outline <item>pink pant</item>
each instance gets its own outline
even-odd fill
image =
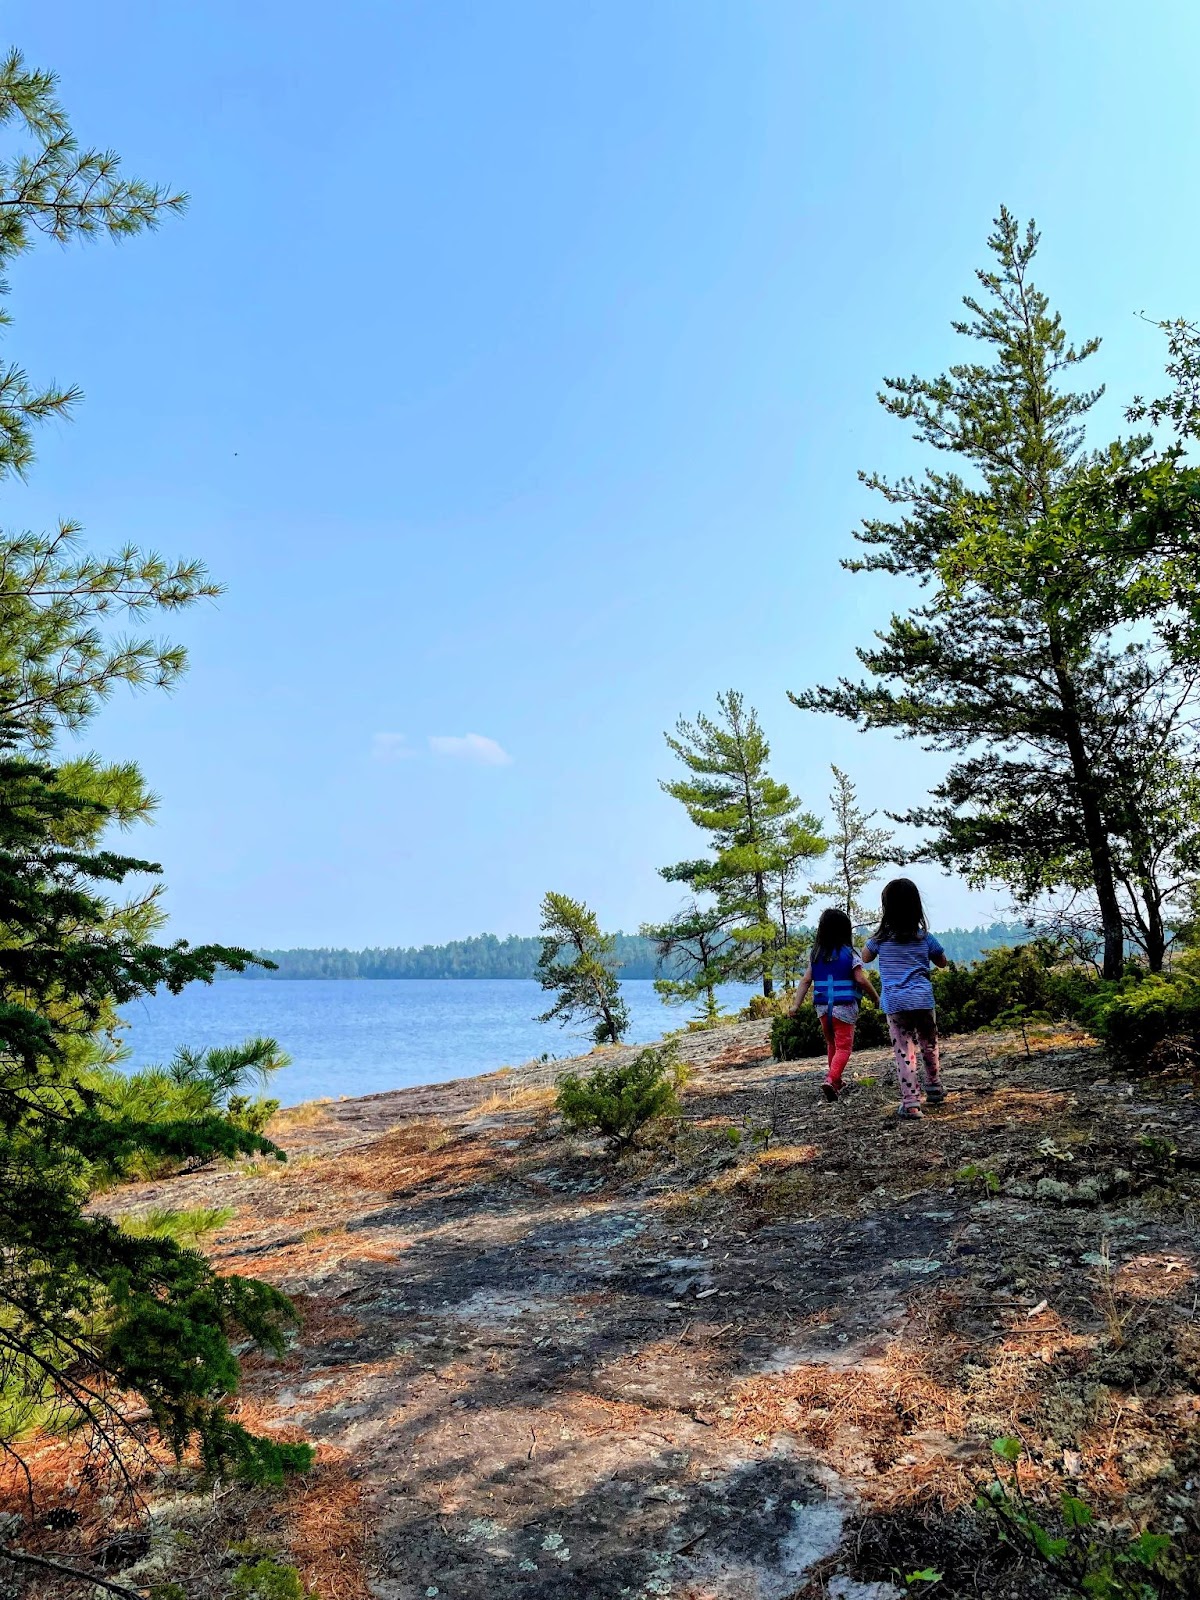
[[[836,1020],[824,1013],[819,1014],[826,1042],[828,1066],[827,1081],[835,1087],[839,1085],[853,1048],[855,1029],[854,1023]]]
[[[900,1087],[902,1107],[919,1106],[922,1086],[917,1074],[917,1057],[920,1053],[924,1087],[929,1088],[939,1085],[939,1047],[935,1013],[931,1010],[909,1010],[889,1014],[888,1023]]]

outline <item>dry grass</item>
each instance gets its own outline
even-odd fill
[[[1132,1305],[1122,1308],[1118,1302],[1110,1256],[1110,1242],[1106,1236],[1101,1242],[1099,1251],[1098,1286],[1095,1302],[1103,1315],[1108,1338],[1114,1348],[1119,1349],[1125,1342],[1125,1327],[1134,1311]]]
[[[237,1163],[237,1170],[246,1177],[271,1181],[286,1179],[294,1180],[296,1176],[312,1166],[321,1157],[307,1152],[302,1152],[281,1161],[273,1157],[253,1157]]]
[[[441,1122],[430,1119],[400,1125],[366,1145],[324,1161],[321,1187],[380,1192],[396,1197],[459,1189],[491,1175],[496,1170],[500,1152],[482,1135],[457,1136]]]
[[[323,1446],[315,1470],[291,1486],[285,1504],[286,1536],[289,1554],[307,1584],[321,1600],[373,1600],[366,1565],[366,1519],[359,1487],[348,1475],[346,1452]]]
[[[544,1111],[552,1108],[556,1099],[556,1090],[550,1086],[525,1086],[514,1084],[507,1087],[501,1087],[494,1090],[474,1107],[472,1115],[477,1116],[516,1110]]]
[[[301,1128],[308,1128],[325,1123],[328,1119],[328,1108],[333,1102],[332,1097],[325,1097],[300,1103],[294,1106],[281,1108],[272,1118],[266,1130],[268,1137],[275,1138]]]
[[[1004,1434],[1019,1437],[1025,1446],[1020,1471],[1024,1489],[1053,1498],[1067,1488],[1112,1513],[1137,1512],[1139,1497],[1161,1491],[1160,1464],[1185,1457],[1200,1445],[1200,1414],[1167,1390],[1159,1399],[1134,1397],[1117,1385],[1122,1349],[1107,1333],[1080,1333],[1049,1307],[1035,1318],[1016,1306],[988,1339],[961,1331],[970,1309],[955,1291],[940,1290],[918,1308],[905,1336],[893,1342],[882,1356],[843,1366],[816,1361],[738,1385],[716,1425],[726,1435],[762,1441],[778,1434],[798,1435],[857,1486],[867,1509],[892,1515],[935,1504],[942,1512],[969,1505],[991,1473],[991,1440]],[[1194,1333],[1184,1332],[1173,1357],[1169,1321],[1140,1334],[1146,1351],[1163,1353],[1164,1368],[1194,1359]],[[1113,1298],[1112,1310],[1121,1339],[1129,1316]]]
[[[348,1232],[347,1223],[341,1222],[336,1224],[324,1225],[317,1225],[305,1230],[301,1237],[302,1244],[313,1244],[328,1239],[344,1239]]]
[[[779,1145],[762,1152],[757,1159],[757,1167],[760,1172],[769,1173],[785,1172],[797,1167],[809,1165],[820,1157],[820,1147],[812,1144],[800,1144],[798,1145]]]

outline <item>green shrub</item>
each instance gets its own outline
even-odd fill
[[[253,1133],[263,1133],[280,1106],[280,1100],[258,1096],[230,1095],[225,1108],[225,1115],[232,1124]]]
[[[306,1588],[296,1568],[282,1565],[269,1556],[238,1568],[233,1579],[233,1594],[236,1600],[314,1600],[311,1591]]]
[[[1170,975],[1142,974],[1125,978],[1118,983],[1101,986],[1082,1009],[1084,1020],[1118,1058],[1131,1065],[1143,1064],[1155,1046],[1168,1039],[1177,1039],[1200,1050],[1200,981],[1182,971]]]
[[[965,1165],[954,1173],[954,1181],[970,1186],[979,1185],[988,1196],[998,1194],[1001,1186],[999,1175],[993,1170],[973,1162]]]
[[[774,1059],[784,1061],[820,1057],[826,1054],[825,1039],[816,1007],[805,1004],[795,1016],[787,1015],[775,1018],[771,1031],[771,1048]],[[877,1048],[889,1044],[889,1037],[886,1016],[869,1001],[864,1001],[856,1024],[855,1047],[859,1049]]]
[[[1054,1507],[1032,1502],[1022,1491],[1015,1467],[1023,1450],[1018,1438],[1005,1437],[993,1441],[994,1456],[1013,1468],[1007,1482],[998,1475],[976,1502],[977,1509],[995,1518],[999,1537],[1042,1565],[1072,1594],[1091,1596],[1098,1600],[1181,1600],[1196,1593],[1194,1563],[1174,1546],[1171,1537],[1145,1530],[1132,1537],[1118,1528],[1098,1524],[1089,1505],[1066,1492]]]
[[[241,1045],[197,1051],[182,1048],[166,1067],[154,1066],[129,1075],[109,1066],[93,1067],[82,1081],[98,1112],[111,1122],[148,1122],[159,1126],[204,1124],[261,1134],[279,1105],[278,1101],[246,1095],[245,1088],[256,1080],[261,1083],[289,1061],[274,1039],[254,1038]],[[141,1151],[108,1163],[106,1170],[97,1173],[97,1182],[163,1178],[179,1171],[188,1164],[163,1151],[153,1156]]]
[[[729,1026],[743,1019],[740,1013],[736,1014],[717,1011],[711,1015],[704,1015],[688,1020],[681,1031],[687,1034],[710,1031]]]
[[[1053,967],[1048,976],[1047,1010],[1053,1018],[1083,1022],[1087,1011],[1102,986],[1102,981],[1093,970],[1073,963]]]
[[[639,1130],[657,1117],[676,1115],[680,1109],[678,1092],[686,1078],[686,1068],[678,1061],[676,1045],[672,1041],[665,1046],[644,1048],[629,1064],[597,1068],[584,1078],[572,1073],[560,1080],[556,1104],[568,1129],[601,1133],[618,1146],[632,1145]]]
[[[976,963],[934,970],[933,985],[940,1030],[944,1033],[967,1033],[995,1027],[1019,1025],[1023,1021],[1070,1019],[1079,1020],[1101,983],[1089,969],[1063,960],[1061,950],[1052,939],[1036,939],[1027,944],[993,949]]]
[[[945,969],[935,970],[932,975],[936,1010],[939,1028],[942,1033],[954,1033],[972,1031],[981,1025],[975,1019],[979,1010],[979,984],[975,968],[982,963],[960,965],[956,963]]]
[[[794,992],[784,991],[769,995],[755,994],[751,996],[747,1005],[738,1014],[738,1021],[754,1021],[780,1018],[786,1015],[794,999]]]
[[[208,1234],[218,1231],[234,1218],[236,1212],[232,1207],[179,1209],[156,1207],[138,1216],[129,1216],[120,1218],[120,1225],[123,1231],[135,1237],[171,1238],[185,1247],[194,1247]]]
[[[1026,944],[989,950],[980,960],[967,966],[956,965],[933,972],[933,985],[940,1030],[945,1033],[972,1032],[999,1025],[1012,1025],[1019,1019],[1077,1018],[1099,983],[1086,969],[1062,962],[1060,949],[1053,940],[1039,939]]]
[[[861,1009],[856,1028],[855,1042],[858,1049],[886,1047],[890,1045],[890,1037],[886,1015],[869,1001],[865,1001]]]
[[[777,1016],[772,1023],[770,1039],[773,1058],[782,1062],[824,1055],[826,1047],[818,1016],[814,1008],[806,1005],[794,1016]]]

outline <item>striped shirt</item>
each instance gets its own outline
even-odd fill
[[[881,985],[882,1010],[887,1014],[911,1010],[934,1010],[934,998],[931,975],[931,957],[944,954],[941,943],[931,934],[924,934],[915,940],[904,942],[889,938],[879,941],[873,935],[863,948],[863,958],[870,962],[878,956]]]

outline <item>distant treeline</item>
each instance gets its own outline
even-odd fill
[[[531,979],[542,944],[538,937],[509,936],[503,939],[487,934],[443,944],[414,948],[376,948],[359,951],[327,948],[258,951],[278,964],[275,971],[253,968],[240,975],[247,979]],[[1030,936],[1020,924],[995,923],[985,928],[939,932],[939,936],[951,960],[972,961],[985,949],[1025,941]],[[648,979],[660,975],[654,942],[639,935],[615,934],[617,960],[623,978]]]

